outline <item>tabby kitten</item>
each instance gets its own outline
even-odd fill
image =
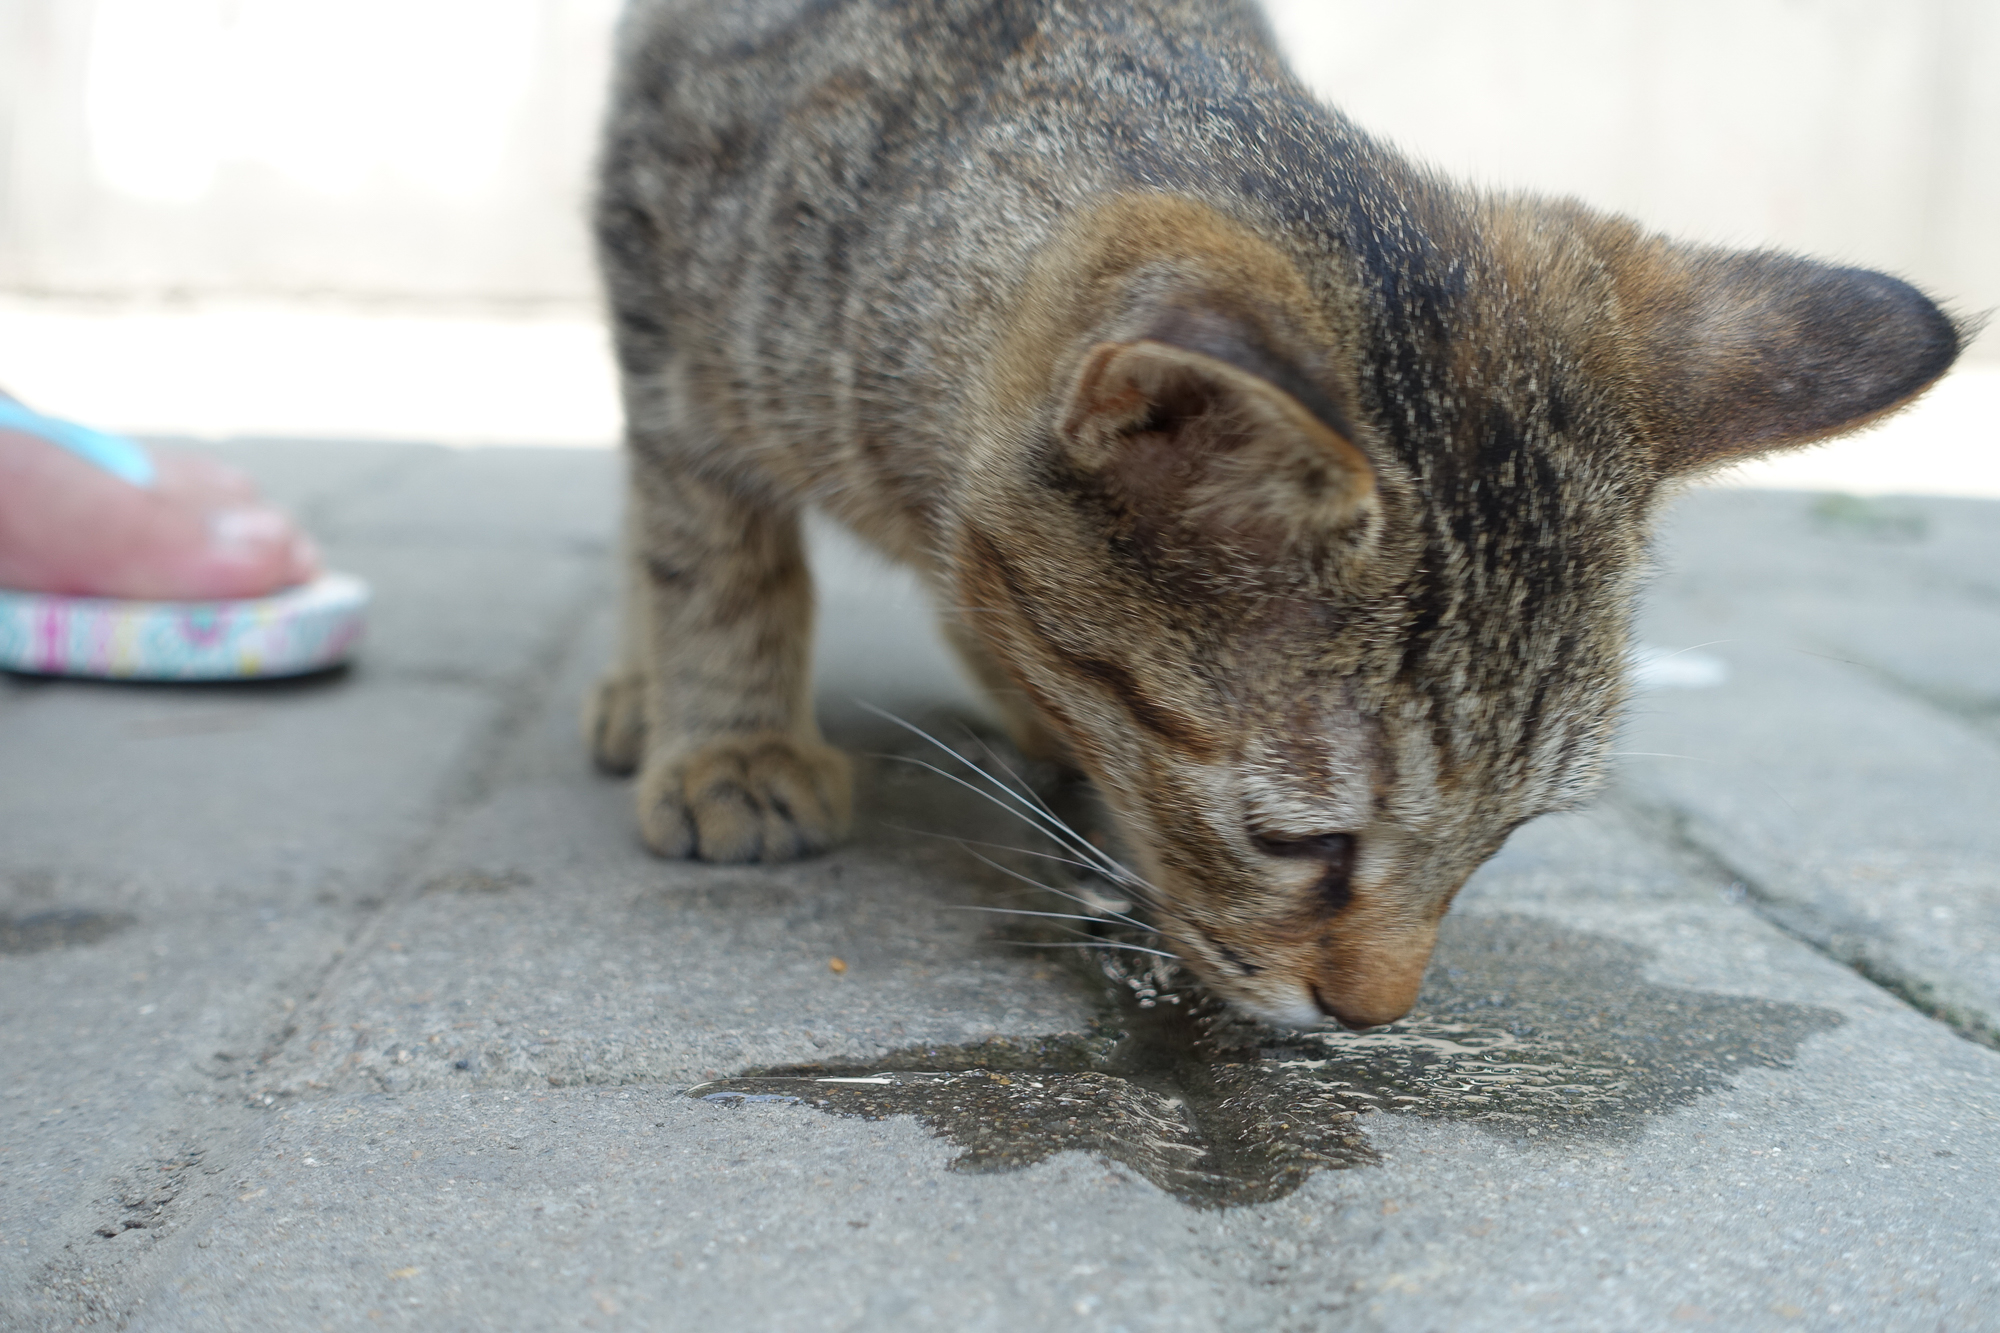
[[[807,663],[812,603],[798,514],[816,504],[930,578],[960,650],[1006,711],[1024,749],[1081,766],[1100,786],[1157,897],[1154,919],[1171,946],[1214,991],[1281,1025],[1385,1023],[1411,1007],[1442,915],[1466,877],[1524,820],[1578,803],[1598,782],[1626,686],[1627,625],[1651,516],[1682,479],[1719,463],[1844,432],[1905,404],[1952,364],[1961,330],[1917,290],[1882,274],[1676,243],[1571,202],[1472,192],[1415,168],[1306,95],[1249,0],[637,0],[625,18],[595,221],[622,371],[630,447],[629,600],[622,654],[591,702],[587,727],[602,766],[636,772],[639,828],[659,854],[722,861],[784,860],[827,847],[849,818],[849,765],[816,731]]]

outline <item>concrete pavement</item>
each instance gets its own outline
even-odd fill
[[[794,1328],[1362,1329],[1988,1328],[2000,1323],[2000,973],[2000,722],[2000,504],[1701,492],[1676,511],[1643,636],[1718,661],[1722,684],[1641,696],[1618,789],[1594,810],[1525,828],[1461,897],[1416,1016],[1384,1034],[1280,1035],[1240,1026],[1103,974],[1033,922],[967,910],[1029,901],[948,837],[1021,845],[1025,832],[973,795],[895,757],[863,759],[856,840],[822,860],[776,870],[663,864],[637,848],[622,785],[590,772],[574,734],[577,697],[608,651],[616,459],[601,453],[262,444],[231,448],[378,592],[373,637],[350,672],[282,686],[164,689],[0,680],[0,1327]],[[909,585],[825,540],[821,692],[832,735],[856,753],[918,756],[924,748],[852,702],[938,719],[966,702]]]

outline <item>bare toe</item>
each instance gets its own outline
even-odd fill
[[[311,580],[321,569],[317,549],[281,510],[267,504],[253,503],[204,513],[201,543],[181,545],[173,526],[163,522],[156,534],[157,546],[126,579],[129,587],[152,583],[155,590],[127,594],[165,598],[237,598],[258,596]]]
[[[247,480],[230,468],[194,460],[192,456],[161,453],[155,485],[136,485],[34,434],[0,429],[0,586],[26,591],[134,599],[202,600],[258,597],[311,580],[321,569],[316,549],[280,510],[256,500]]]

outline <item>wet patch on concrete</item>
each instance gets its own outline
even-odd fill
[[[54,949],[94,944],[131,925],[135,918],[126,913],[108,913],[79,909],[53,909],[24,914],[0,914],[0,954],[30,954]]]
[[[1378,1159],[1364,1135],[1364,1115],[1386,1113],[1469,1121],[1526,1141],[1627,1132],[1644,1120],[1725,1087],[1740,1069],[1787,1066],[1804,1040],[1843,1021],[1831,1010],[1658,986],[1642,979],[1648,951],[1530,917],[1494,916],[1448,920],[1416,1013],[1401,1023],[1364,1032],[1280,1032],[1243,1020],[1164,971],[1137,972],[1108,950],[1098,961],[1108,981],[1106,1016],[1091,1034],[995,1039],[966,1046],[908,1047],[868,1066],[802,1065],[752,1071],[692,1088],[689,1095],[722,1105],[784,1101],[869,1119],[910,1114],[963,1149],[952,1168],[974,1172],[1016,1169],[1075,1148],[1121,1163],[1192,1206],[1224,1208],[1287,1196],[1317,1171],[1366,1165]]]

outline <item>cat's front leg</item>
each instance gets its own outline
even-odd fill
[[[637,769],[636,804],[641,837],[660,855],[732,862],[788,860],[825,849],[846,832],[851,802],[849,762],[820,739],[812,709],[809,660],[813,599],[796,510],[703,476],[681,462],[634,451],[625,563],[629,583],[621,660],[598,687],[586,716],[586,730],[600,765],[617,772]]]

